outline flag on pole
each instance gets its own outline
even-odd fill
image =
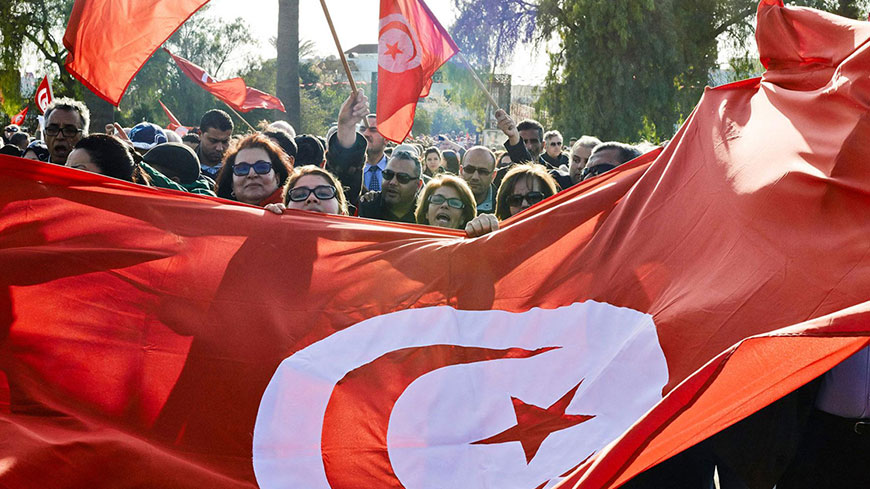
[[[53,100],[53,92],[48,75],[45,75],[37,88],[35,99],[36,104],[41,114],[44,114],[47,108]]]
[[[428,96],[434,72],[459,50],[449,35],[422,0],[381,0],[378,51],[378,75],[377,124],[378,131],[386,138],[396,142],[402,142],[411,131],[418,99]]]
[[[11,118],[11,123],[14,124],[19,125],[19,126],[23,124],[28,110],[30,106],[25,106],[25,108],[17,114]]]
[[[733,424],[804,384],[870,343],[870,263],[867,252],[870,177],[865,163],[870,129],[863,106],[870,64],[870,26],[813,11],[763,3],[756,25],[760,52],[769,70],[764,77],[707,90],[697,109],[667,147],[559,194],[506,221],[501,231],[471,241],[450,230],[289,211],[282,216],[224,201],[144,187],[72,169],[0,156],[0,373],[1,486],[16,487],[344,488],[353,487],[547,487],[610,488]],[[825,51],[831,64],[811,64]]]
[[[283,103],[276,97],[267,93],[248,87],[243,79],[239,77],[221,81],[217,81],[202,68],[166,50],[184,74],[189,77],[192,81],[206,90],[219,99],[226,103],[235,110],[241,112],[248,112],[253,109],[261,108],[285,111]]]
[[[191,129],[181,124],[178,120],[170,111],[161,100],[159,102],[162,108],[169,119],[170,123],[168,124],[167,129],[177,132],[182,135],[187,133]]]
[[[67,70],[93,92],[116,107],[133,78],[152,54],[195,12],[209,0],[76,0],[62,42],[69,52],[65,66]]]

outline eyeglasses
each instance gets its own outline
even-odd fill
[[[429,197],[428,202],[433,205],[438,206],[442,205],[445,202],[447,202],[448,206],[455,209],[462,209],[465,207],[465,203],[458,198],[447,198],[441,195],[433,195]]]
[[[419,179],[419,176],[413,176],[403,172],[395,172],[392,170],[384,170],[382,173],[384,183],[390,181],[395,177],[400,184],[406,184],[413,180]]]
[[[14,128],[6,128],[3,130],[7,133],[14,133],[19,131],[17,129],[13,127]]]
[[[463,172],[469,175],[476,173],[478,173],[481,177],[485,177],[491,174],[494,171],[479,167],[475,167],[470,165],[466,165],[461,168]]]
[[[592,167],[588,167],[583,169],[581,173],[581,180],[602,174],[615,168],[615,165],[607,164],[601,164]]]
[[[74,126],[69,125],[61,127],[56,125],[50,125],[45,127],[44,131],[46,135],[54,137],[60,133],[66,137],[73,137],[82,132],[83,130],[78,128]]]
[[[518,207],[522,206],[523,201],[525,201],[532,205],[537,203],[543,200],[546,196],[541,192],[537,191],[533,191],[526,194],[514,194],[507,197],[506,201],[510,207]]]
[[[335,198],[337,194],[337,191],[335,187],[331,185],[320,185],[313,188],[307,187],[295,187],[290,190],[288,194],[289,201],[298,202],[306,201],[312,192],[318,200],[329,200]]]
[[[260,160],[253,163],[237,163],[233,165],[233,174],[237,176],[245,176],[249,174],[251,168],[253,168],[256,174],[261,175],[268,174],[272,169],[272,164],[268,161]]]
[[[551,146],[562,146],[562,142],[560,141],[553,141],[548,144]]]

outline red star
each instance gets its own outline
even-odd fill
[[[516,425],[494,436],[472,443],[473,444],[497,444],[518,441],[522,444],[528,464],[533,459],[543,442],[551,433],[569,428],[587,421],[595,417],[594,415],[574,415],[564,414],[567,408],[581,384],[581,382],[548,408],[544,409],[540,407],[528,404],[517,398],[512,397],[517,420]]]
[[[391,55],[394,60],[395,60],[397,54],[399,54],[404,53],[398,47],[399,42],[397,42],[393,44],[387,44],[386,43],[387,49],[384,54],[387,55]]]

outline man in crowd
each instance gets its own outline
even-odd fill
[[[23,153],[27,147],[30,142],[30,138],[28,132],[19,131],[13,134],[9,139],[10,144],[17,146]]]
[[[422,186],[422,166],[416,155],[406,151],[394,151],[382,174],[382,190],[376,193],[368,200],[360,203],[358,216],[397,222],[416,223],[415,214],[417,192]]]
[[[475,198],[478,213],[494,213],[496,189],[493,183],[495,172],[496,158],[492,151],[483,146],[474,146],[466,152],[461,165],[460,175],[469,185]]]
[[[555,130],[545,132],[543,138],[545,142],[544,152],[540,158],[545,165],[551,168],[558,168],[563,166],[567,167],[569,159],[562,151],[563,145],[563,137],[559,131]]]
[[[538,121],[527,119],[520,122],[516,127],[519,133],[519,137],[531,158],[529,161],[542,163],[549,168],[552,167],[544,160],[540,158],[543,150],[543,143],[544,131],[543,127]]]
[[[232,120],[226,112],[218,109],[212,109],[203,115],[200,122],[200,144],[197,150],[197,155],[200,161],[202,173],[210,178],[215,179],[220,168],[223,156],[229,145],[234,126]]]
[[[376,113],[367,115],[368,127],[364,129],[363,134],[367,142],[366,155],[366,159],[363,171],[363,186],[366,190],[377,191],[382,190],[382,172],[386,169],[387,163],[387,158],[384,152],[386,145],[386,140],[377,130]]]
[[[20,131],[20,127],[16,124],[8,124],[4,129],[2,136],[2,142],[5,144],[11,144],[11,136]]]
[[[584,135],[572,145],[571,156],[569,167],[569,174],[572,185],[579,183],[582,179],[582,173],[591,155],[594,148],[602,142],[599,139],[592,136]]]
[[[581,174],[581,178],[584,180],[601,174],[611,170],[635,158],[641,156],[642,152],[633,146],[618,142],[612,141],[599,144],[593,150]]]
[[[498,126],[508,138],[504,145],[513,163],[538,162],[547,167],[561,189],[565,189],[573,185],[567,168],[554,167],[545,161],[540,155],[542,146],[541,141],[543,137],[543,128],[538,122],[531,120],[526,120],[516,125],[512,118],[503,110],[499,109],[495,113]],[[561,134],[557,140],[562,141]]]
[[[45,110],[45,127],[44,131],[46,144],[49,150],[49,162],[65,166],[69,154],[77,142],[88,135],[90,116],[88,108],[81,102],[67,98],[60,98],[54,100]]]

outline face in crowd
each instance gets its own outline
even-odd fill
[[[434,151],[426,153],[425,162],[426,167],[431,175],[435,175],[438,171],[442,164],[442,160],[440,154]]]
[[[269,154],[262,147],[250,147],[239,150],[236,155],[232,170],[233,193],[237,201],[256,205],[274,193],[279,187],[279,178],[272,165]]]
[[[377,130],[377,126],[376,117],[372,116],[368,116],[367,120],[370,127],[364,128],[362,133],[367,142],[367,146],[366,151],[369,162],[373,164],[378,162],[376,161],[372,161],[373,158],[380,158],[383,154],[386,144],[386,140]]]
[[[388,161],[385,171],[383,173],[382,191],[381,193],[383,201],[390,207],[407,205],[413,202],[419,189],[422,184],[421,175],[417,171],[414,160],[395,157],[395,156]]]
[[[103,170],[91,157],[90,153],[84,149],[81,148],[72,150],[69,154],[66,161],[65,166],[98,174],[103,174]]]
[[[459,191],[452,186],[448,185],[442,185],[431,194],[428,199],[427,220],[430,225],[446,228],[457,229],[464,229],[466,222],[464,214],[464,210],[467,204],[462,200]]]
[[[582,173],[588,161],[591,154],[592,148],[580,145],[577,145],[572,153],[569,168],[569,173],[572,183],[577,183],[582,180]]]
[[[494,178],[495,160],[491,152],[484,148],[480,147],[476,147],[470,149],[466,152],[460,172],[463,179],[468,183],[477,202],[481,202],[485,200]]]
[[[562,151],[563,141],[561,137],[553,135],[546,142],[546,148],[545,148],[547,155],[554,159],[559,157]]]
[[[619,149],[603,149],[590,156],[582,173],[582,178],[584,179],[599,175],[613,169],[622,164],[621,157],[621,153]]]
[[[83,121],[79,114],[75,111],[61,109],[58,108],[51,111],[47,120],[44,132],[47,146],[49,150],[50,158],[51,162],[59,164],[65,164],[67,159],[76,143],[82,139],[83,135]]]
[[[200,140],[200,151],[204,160],[206,160],[201,163],[210,166],[215,166],[220,164],[227,149],[229,147],[232,129],[224,131],[214,127],[209,127],[206,131],[202,133]]]
[[[306,174],[295,180],[287,192],[286,207],[290,209],[306,210],[332,214],[340,214],[340,205],[338,195],[338,190],[331,181],[321,175],[315,174]]]
[[[532,128],[519,131],[520,136],[527,150],[531,156],[533,161],[537,160],[542,152],[542,148],[541,133],[536,129]]]
[[[516,214],[539,202],[545,198],[545,185],[537,177],[531,176],[524,176],[515,180],[512,192],[508,195],[507,202],[511,216]]]

